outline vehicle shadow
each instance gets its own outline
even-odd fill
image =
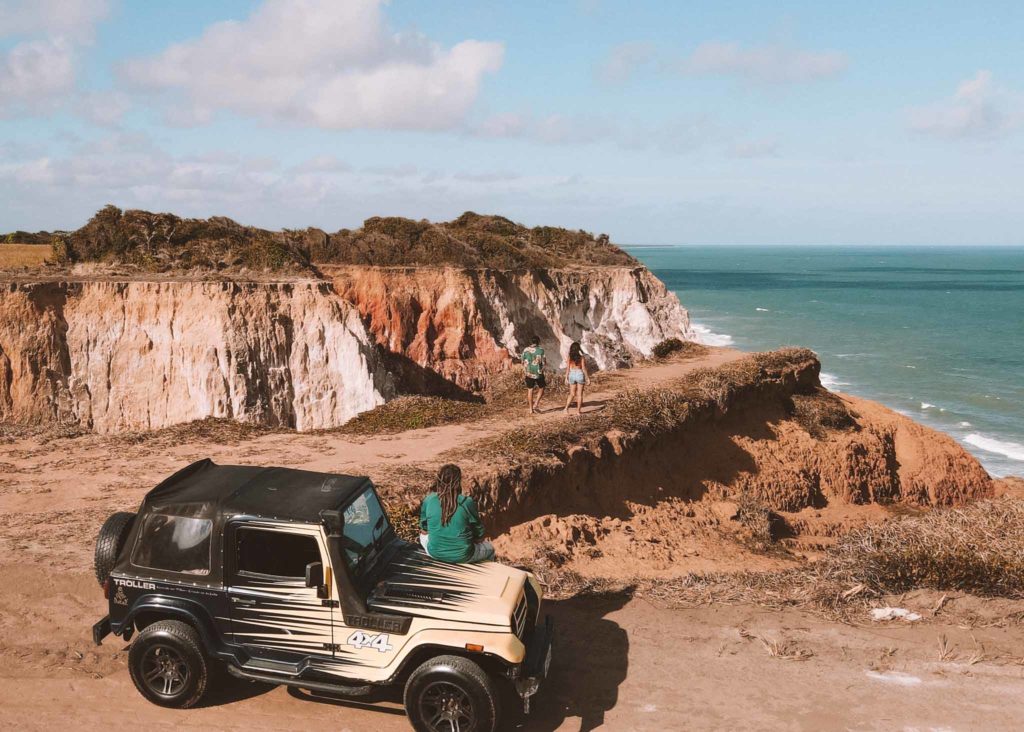
[[[579,717],[579,732],[588,732],[603,726],[605,714],[617,705],[618,689],[627,676],[629,660],[629,639],[625,630],[607,616],[623,607],[632,596],[629,590],[581,596],[561,601],[545,601],[544,608],[555,618],[555,634],[552,663],[549,677],[531,702],[532,708],[529,717],[506,706],[506,728],[534,732],[550,732],[557,729],[570,718]]]

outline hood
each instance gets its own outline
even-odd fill
[[[433,559],[418,547],[410,547],[401,551],[389,564],[367,599],[367,605],[374,611],[453,621],[509,627],[512,614],[523,595],[527,573],[495,562],[472,564],[450,564]]]

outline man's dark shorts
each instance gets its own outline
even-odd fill
[[[536,377],[525,377],[525,384],[528,389],[538,388],[542,389],[546,387],[546,382],[543,374]]]

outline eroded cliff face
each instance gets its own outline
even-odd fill
[[[794,416],[792,398],[799,394],[826,394],[818,385],[819,363],[815,359],[763,374],[757,384],[737,394],[727,410],[710,404],[694,407],[686,420],[671,430],[657,435],[613,430],[598,438],[525,464],[499,460],[469,476],[480,508],[498,531],[544,518],[543,526],[562,523],[597,526],[606,517],[627,518],[636,506],[687,512],[695,501],[732,501],[745,494],[775,512],[800,515],[803,523],[815,523],[805,512],[840,506],[901,505],[920,507],[959,505],[992,495],[993,483],[978,461],[948,436],[919,424],[876,403],[847,396],[838,397],[851,414],[851,428],[814,434]]]
[[[326,269],[328,279],[286,282],[150,281],[5,284],[0,292],[0,421],[73,425],[103,433],[151,429],[212,416],[304,430],[333,427],[383,402],[399,390],[444,395],[482,389],[491,375],[504,371],[533,334],[540,336],[556,367],[573,340],[580,340],[599,368],[625,367],[666,337],[691,337],[687,316],[676,297],[645,269],[609,267],[586,270],[536,270],[517,273],[453,268],[389,268],[346,266]]]
[[[73,425],[103,433],[157,428],[211,416],[306,430],[335,426],[385,401],[392,394],[392,383],[356,310],[336,296],[327,282],[266,283],[139,281],[9,284],[0,293],[0,421]]]
[[[540,337],[552,367],[561,366],[571,343],[578,340],[599,369],[627,367],[638,357],[649,356],[654,345],[667,338],[693,339],[687,314],[675,296],[645,268],[605,267],[590,269],[559,269],[512,272],[485,269],[350,267],[323,267],[341,297],[357,306],[375,340],[393,355],[392,365],[407,390],[437,393],[437,375],[463,389],[476,391],[485,387],[490,376],[507,368],[533,335]]]

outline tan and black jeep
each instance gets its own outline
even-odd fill
[[[382,686],[404,685],[403,702],[414,729],[435,732],[491,731],[498,725],[503,689],[513,689],[526,707],[551,665],[552,622],[541,614],[542,589],[532,574],[494,562],[460,566],[431,559],[420,547],[397,537],[369,479],[280,468],[219,466],[205,459],[184,468],[147,493],[137,514],[116,513],[103,524],[96,545],[96,572],[109,603],[109,614],[92,628],[97,645],[111,632],[130,641],[129,671],[140,693],[155,704],[183,709],[197,704],[206,692],[212,664],[223,663],[232,675],[252,681],[287,685],[330,695],[365,696]]]

